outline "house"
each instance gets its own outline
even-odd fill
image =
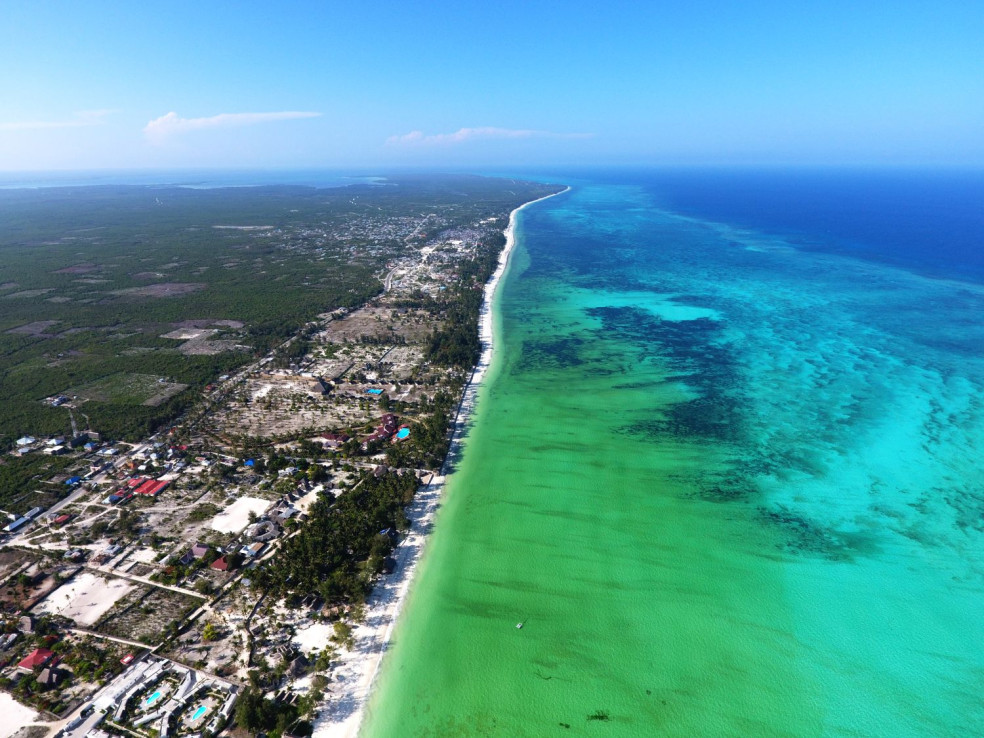
[[[256,523],[248,527],[245,532],[246,536],[252,540],[262,542],[268,541],[276,538],[279,534],[279,529],[275,523],[269,520],[265,520]]]
[[[321,434],[320,439],[323,445],[328,448],[337,449],[351,438],[343,433],[330,433],[328,434]]]
[[[15,632],[16,633],[11,633],[4,636],[0,636],[0,651],[3,651],[11,647],[18,638],[20,634]]]
[[[134,493],[146,496],[154,497],[167,487],[170,482],[166,481],[148,479],[140,484],[140,485],[134,488]]]
[[[17,664],[17,669],[23,673],[31,674],[37,669],[45,666],[51,661],[55,654],[50,650],[46,648],[37,648],[30,654]]]
[[[280,504],[269,513],[271,519],[275,522],[282,526],[290,519],[299,513],[299,510],[291,505],[287,504]]]
[[[266,544],[262,542],[256,542],[240,548],[240,553],[245,556],[250,558],[254,558],[259,555],[261,551],[265,548]]]
[[[36,680],[37,684],[47,687],[52,687],[57,685],[62,676],[60,670],[49,666],[42,669]]]
[[[200,542],[196,542],[180,559],[180,563],[186,565],[195,560],[199,560],[205,557],[211,550],[209,546]]]
[[[26,517],[20,517],[8,524],[3,528],[4,532],[13,532],[19,529],[31,521]]]
[[[235,568],[234,564],[227,555],[223,555],[214,561],[210,566],[210,568],[220,571],[228,572]]]
[[[364,451],[371,442],[379,440],[387,440],[391,438],[397,430],[398,424],[398,417],[394,414],[390,413],[386,413],[381,418],[380,424],[370,436],[366,440],[363,444]]]

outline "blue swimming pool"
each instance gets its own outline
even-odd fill
[[[381,389],[367,389],[366,392],[368,394],[377,395],[381,395],[384,391]]]
[[[401,428],[396,434],[396,438],[401,440],[407,438],[410,434],[410,430],[407,428]]]
[[[148,697],[145,702],[145,707],[151,707],[155,703],[162,697],[162,693],[160,691],[156,691]]]
[[[208,709],[204,706],[199,706],[192,716],[192,721],[198,720]]]

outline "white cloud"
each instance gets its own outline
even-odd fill
[[[0,122],[0,130],[12,131],[17,130],[38,130],[72,128],[99,125],[103,123],[106,116],[119,111],[107,109],[97,110],[80,111],[73,113],[73,117],[65,120],[45,121]]]
[[[257,113],[224,113],[209,117],[193,118],[181,118],[174,111],[149,122],[142,130],[152,143],[162,143],[173,135],[199,130],[216,128],[245,126],[268,122],[318,117],[323,114],[317,112],[285,111],[281,112]]]
[[[418,130],[406,134],[391,136],[385,140],[387,145],[452,145],[472,140],[489,139],[521,139],[536,138],[577,139],[590,138],[594,134],[570,133],[556,133],[547,131],[526,129],[511,129],[495,127],[481,127],[469,128],[465,127],[451,133],[427,135]]]

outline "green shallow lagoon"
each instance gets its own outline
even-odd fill
[[[806,290],[826,256],[800,254],[770,239],[658,211],[642,188],[585,186],[522,212],[518,246],[497,298],[496,355],[415,583],[368,707],[363,736],[737,735],[960,735],[984,725],[979,688],[984,674],[981,557],[973,527],[955,525],[951,508],[919,494],[939,481],[944,467],[969,490],[982,478],[961,458],[980,429],[980,395],[972,380],[941,372],[945,355],[899,358],[918,343],[875,316],[898,291],[887,268],[865,266],[864,290],[837,270]],[[931,462],[912,454],[924,442],[925,414],[942,402],[963,403],[965,427],[945,434]],[[840,289],[844,304],[830,311],[831,292]]]

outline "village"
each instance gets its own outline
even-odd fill
[[[181,421],[138,442],[119,442],[85,425],[84,404],[66,392],[43,400],[71,415],[72,435],[18,438],[10,454],[60,457],[61,471],[37,482],[41,503],[5,523],[0,534],[0,688],[0,708],[11,700],[12,715],[26,706],[19,738],[75,738],[213,736],[226,730],[252,732],[265,723],[255,715],[275,703],[280,712],[266,723],[279,735],[304,735],[331,695],[333,664],[348,647],[364,609],[357,601],[329,601],[321,593],[268,597],[257,581],[267,582],[282,550],[316,516],[356,488],[390,478],[409,490],[430,482],[441,467],[453,405],[447,398],[459,397],[469,368],[435,361],[431,344],[443,326],[442,303],[448,291],[460,281],[459,269],[497,241],[507,221],[504,213],[461,227],[441,229],[433,214],[400,231],[408,247],[378,275],[383,291],[366,305],[323,314],[264,356],[235,372],[215,377]],[[373,556],[355,569],[368,586],[394,569],[402,532],[394,525],[373,533]],[[192,327],[165,336],[185,343],[208,342],[209,330]],[[425,227],[436,236],[419,237]]]

